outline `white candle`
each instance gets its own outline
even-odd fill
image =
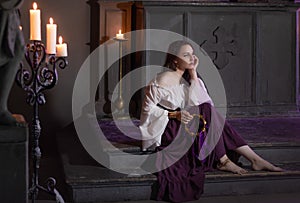
[[[41,10],[37,9],[37,5],[35,1],[33,4],[33,9],[30,9],[30,40],[41,40],[41,24],[40,11]]]
[[[63,39],[60,35],[59,38],[59,44],[56,45],[56,56],[59,57],[67,57],[68,53],[67,55],[67,44],[65,43],[63,43]]]
[[[124,39],[124,34],[121,33],[121,30],[118,31],[120,32],[116,34],[116,38],[119,39]]]
[[[48,24],[46,25],[47,33],[46,49],[46,53],[51,54],[55,54],[56,52],[56,41],[57,25],[55,24],[53,24],[53,18],[50,18],[49,21],[50,24]]]

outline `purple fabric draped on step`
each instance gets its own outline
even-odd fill
[[[246,143],[230,125],[225,120],[224,128],[220,138],[213,150],[204,160],[199,160],[199,153],[202,146],[207,135],[207,131],[203,133],[199,133],[199,136],[192,137],[191,135],[185,132],[183,127],[180,128],[181,122],[175,119],[170,119],[166,128],[163,134],[160,146],[156,148],[156,152],[163,150],[173,142],[176,136],[182,136],[175,146],[180,152],[190,141],[192,143],[189,149],[179,160],[169,167],[156,173],[157,179],[157,190],[153,199],[174,202],[182,202],[195,200],[199,199],[203,192],[203,188],[205,176],[204,172],[213,170],[220,158],[226,153],[232,161],[237,162],[239,157],[233,150],[241,146],[246,145]],[[204,116],[204,117],[207,122],[207,126],[209,130],[212,120],[213,117],[214,122],[219,122],[222,117],[210,104],[205,103],[198,106],[197,112]],[[163,164],[169,161],[168,159],[176,152],[174,146],[170,153],[163,156],[157,156],[156,163],[155,163],[158,168]],[[196,109],[191,108],[189,111],[192,113]],[[218,116],[211,117],[212,113]],[[202,127],[203,123],[197,123]],[[182,133],[178,132],[181,130]]]

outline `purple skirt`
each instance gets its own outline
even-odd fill
[[[162,136],[161,145],[155,149],[159,151],[165,150],[168,146],[170,149],[162,156],[157,156],[155,163],[157,167],[161,167],[161,165],[168,162],[171,157],[175,157],[188,146],[185,153],[172,165],[156,173],[157,179],[154,196],[152,194],[152,199],[173,202],[180,202],[198,200],[203,192],[203,188],[205,177],[205,172],[213,170],[221,157],[227,154],[232,161],[237,162],[240,155],[234,152],[235,149],[246,144],[246,142],[239,135],[210,104],[205,103],[188,110],[192,113],[195,112],[196,107],[197,114],[201,114],[207,122],[206,126],[207,128],[205,132],[199,132],[199,136],[192,136],[188,133],[186,131],[183,126],[181,127],[181,122],[175,119],[170,119]],[[206,133],[210,130],[212,119],[216,127],[217,126],[224,126],[223,130],[220,131],[220,135],[213,145],[213,147],[209,152],[208,156],[201,158],[201,149],[207,145],[204,141],[210,133]],[[173,146],[169,147],[171,143],[174,144],[174,142],[178,142]],[[198,121],[197,125],[204,124]]]

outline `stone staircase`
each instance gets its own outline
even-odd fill
[[[284,117],[279,119],[267,118],[257,119],[233,119],[229,122],[240,132],[247,135],[245,139],[249,142],[249,144],[256,152],[269,161],[285,169],[285,172],[251,171],[249,164],[246,159],[240,159],[246,169],[250,172],[242,176],[230,173],[217,171],[207,173],[206,176],[204,192],[203,196],[207,197],[214,196],[242,195],[265,194],[292,193],[300,193],[300,117]],[[151,174],[147,175],[138,176],[133,173],[130,175],[119,173],[108,169],[104,167],[91,158],[82,146],[74,130],[74,126],[71,125],[57,135],[57,139],[62,160],[66,183],[69,188],[71,198],[73,202],[83,203],[92,202],[109,202],[143,200],[149,200],[151,195],[151,187],[155,187],[155,176]],[[116,146],[124,152],[136,155],[141,155],[139,147],[135,144],[129,143],[115,143]],[[129,159],[117,150],[107,149],[108,154],[112,164],[117,160],[125,162],[135,161]],[[281,125],[276,125],[278,121]],[[110,125],[109,130],[113,130]],[[250,127],[255,125],[255,129]],[[117,166],[111,165],[112,168]],[[282,125],[286,125],[285,129]],[[273,126],[272,130],[269,126]]]

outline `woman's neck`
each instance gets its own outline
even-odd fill
[[[177,73],[175,74],[178,74],[181,78],[183,76],[184,72],[184,70],[177,69],[175,72]]]
[[[173,71],[175,78],[174,76],[173,81],[176,81],[177,84],[180,84],[182,79],[182,77],[184,73],[185,72],[179,69],[175,70],[177,71]]]

